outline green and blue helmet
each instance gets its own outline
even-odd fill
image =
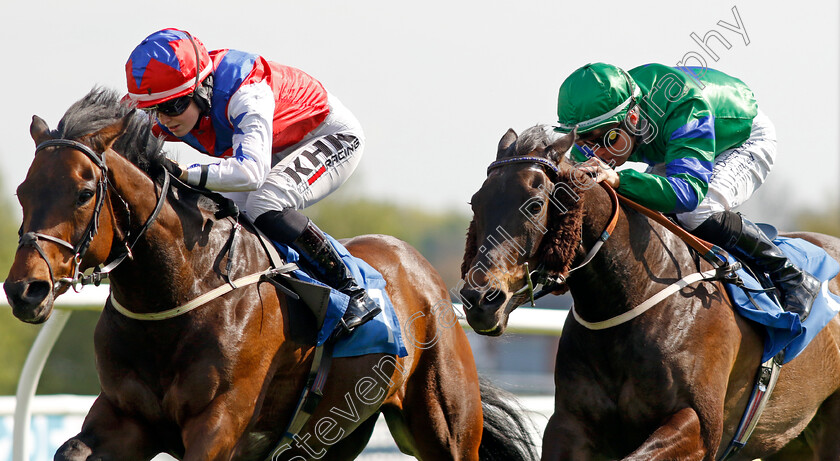
[[[562,133],[568,133],[577,126],[577,133],[582,134],[604,126],[617,123],[623,120],[633,105],[641,101],[641,91],[631,76],[619,67],[603,63],[586,64],[572,73],[562,84],[559,90],[557,111],[558,117],[558,125],[555,130]]]

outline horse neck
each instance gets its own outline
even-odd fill
[[[215,220],[209,212],[201,210],[194,201],[189,204],[171,200],[172,191],[155,220],[132,249],[132,258],[124,260],[111,274],[112,289],[117,297],[127,308],[138,313],[159,311],[171,308],[187,299],[191,299],[206,291],[202,282],[215,265],[213,259],[221,253],[231,228],[229,222]],[[120,209],[122,199],[126,202],[131,219],[115,223],[115,227],[136,235],[152,215],[161,192],[160,188],[142,171],[120,155],[114,155],[109,158],[110,180],[119,197],[111,196],[112,209],[117,217],[125,214]],[[123,242],[114,242],[112,256],[124,248]]]
[[[570,289],[575,301],[576,310],[586,319],[592,321],[604,320],[636,307],[669,283],[696,271],[695,263],[685,244],[672,233],[657,223],[640,214],[626,208],[620,208],[617,225],[610,237],[590,263],[579,270],[569,280]],[[612,212],[612,203],[605,191],[599,186],[584,195],[584,215],[582,233],[581,255],[594,245],[605,229]]]

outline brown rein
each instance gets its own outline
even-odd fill
[[[660,212],[652,210],[637,203],[627,197],[616,194],[619,200],[631,208],[640,213],[655,221],[670,231],[699,253],[704,259],[708,261],[716,267],[726,266],[727,262],[720,255],[720,249],[714,245],[693,235],[669,219]],[[611,186],[608,190],[612,190]]]

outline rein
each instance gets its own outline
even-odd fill
[[[98,154],[86,145],[77,141],[65,139],[52,139],[41,143],[36,148],[35,153],[50,147],[67,147],[75,149],[86,155],[101,170],[101,177],[97,183],[94,211],[80,241],[75,245],[60,238],[37,232],[29,232],[21,234],[19,241],[18,248],[32,246],[47,264],[53,289],[53,296],[60,289],[63,284],[70,284],[76,292],[77,286],[91,284],[99,285],[102,280],[109,277],[109,273],[127,258],[132,259],[132,249],[158,216],[163,206],[170,183],[170,174],[166,172],[160,194],[154,210],[140,230],[129,243],[128,236],[124,242],[124,251],[110,263],[103,267],[97,267],[92,274],[85,276],[80,269],[82,260],[87,252],[93,239],[98,232],[99,220],[107,191],[110,184],[107,177],[108,169],[105,158],[105,152]],[[38,240],[49,241],[70,250],[74,255],[75,264],[71,276],[56,280],[53,269]],[[132,234],[130,229],[125,236]]]
[[[631,208],[655,221],[670,231],[682,240],[699,254],[703,258],[717,268],[724,267],[729,263],[720,255],[722,250],[718,247],[693,235],[666,217],[660,212],[652,210],[639,204],[628,198],[623,196],[618,196],[619,200],[627,205]]]

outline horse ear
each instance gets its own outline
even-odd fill
[[[52,139],[49,128],[46,122],[42,119],[36,115],[33,115],[31,124],[30,125],[30,134],[36,145],[37,146],[43,142]]]
[[[570,149],[577,139],[576,131],[578,127],[575,127],[570,133],[557,139],[551,146],[553,150],[562,156]]]
[[[513,145],[518,138],[518,136],[515,131],[510,127],[503,136],[499,142],[497,154],[497,158],[503,157],[505,152]]]
[[[131,119],[135,115],[136,109],[132,109],[129,113],[124,116],[118,121],[97,131],[87,136],[91,144],[96,150],[103,151],[109,149],[120,136],[124,133],[128,126]]]

